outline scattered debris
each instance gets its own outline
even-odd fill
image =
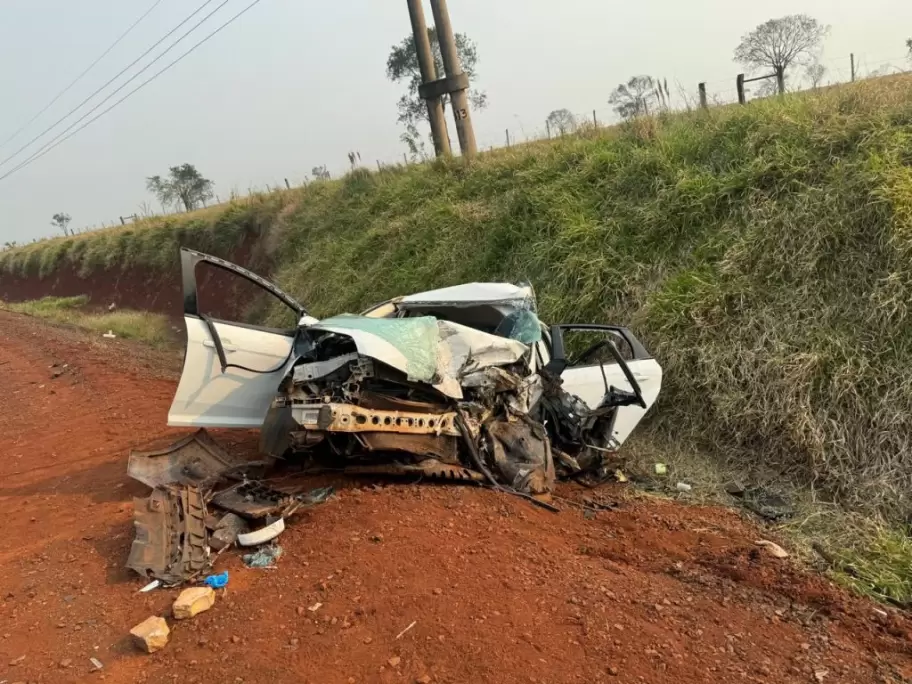
[[[789,556],[788,552],[784,550],[781,546],[771,541],[765,540],[762,540],[755,542],[757,546],[763,547],[771,556],[781,559],[788,558]]]
[[[746,488],[737,483],[729,483],[725,488],[730,495],[739,500],[742,506],[767,520],[776,521],[793,517],[795,513],[794,506],[781,494],[761,486]]]
[[[178,620],[191,618],[209,609],[214,605],[215,599],[215,592],[213,588],[209,586],[201,586],[188,588],[182,591],[173,604],[172,609],[173,617]]]
[[[9,666],[13,667],[18,665],[24,661],[26,657],[24,654],[20,656],[17,656],[19,657],[13,659],[9,662]]]
[[[251,520],[260,520],[269,516],[288,515],[302,507],[315,505],[326,500],[335,491],[330,487],[318,489],[303,495],[290,494],[273,488],[263,483],[254,481],[245,481],[216,493],[211,502],[221,508]]]
[[[654,467],[655,474],[662,476],[667,475],[667,465],[663,463],[656,463]]]
[[[693,488],[692,485],[682,482],[678,482],[676,486],[677,491],[684,493],[691,492]]]
[[[413,621],[401,632],[396,636],[396,640],[400,639],[403,636],[414,627],[417,623],[417,621]]]
[[[103,334],[102,337],[105,338],[110,339],[114,339],[118,336],[115,335],[112,330],[107,331],[109,332]]]
[[[394,668],[398,667],[401,662],[401,658],[397,656],[392,656],[394,657],[389,658],[387,662],[388,662],[389,666]]]
[[[235,514],[228,512],[216,524],[213,532],[209,537],[209,544],[211,548],[220,551],[225,548],[229,547],[237,541],[239,535],[248,531],[249,527],[247,521]]]
[[[103,669],[103,665],[101,661],[94,657],[90,657],[89,660],[92,666],[91,672],[99,671]]]
[[[264,527],[250,532],[238,534],[237,539],[238,544],[245,547],[256,546],[269,542],[278,537],[285,529],[285,523],[284,518],[278,518]]]
[[[207,576],[204,580],[205,585],[216,590],[227,586],[229,579],[229,574],[227,570],[219,574]]]
[[[272,545],[262,548],[254,553],[244,555],[242,559],[245,565],[252,568],[265,568],[274,567],[278,559],[282,554],[282,548],[277,545]]]
[[[141,593],[147,593],[156,589],[161,586],[161,580],[153,580],[144,586],[138,591]]]
[[[151,616],[130,630],[131,636],[135,645],[142,650],[148,653],[153,653],[160,650],[165,647],[169,640],[170,630],[164,618],[155,616]],[[101,670],[101,665],[99,662],[96,667]]]
[[[136,537],[132,545],[127,566],[143,576],[157,578],[168,584],[180,583],[206,570],[209,565],[207,531],[205,526],[206,508],[200,489],[187,486],[168,486],[154,489],[149,497],[134,499],[134,522],[136,530]]]
[[[319,602],[318,602],[313,605],[309,607],[308,606],[308,611],[312,612],[316,612],[321,608],[323,604]]]

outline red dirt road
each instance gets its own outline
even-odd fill
[[[805,682],[813,684],[900,682],[912,675],[911,621],[894,612],[881,619],[872,604],[849,597],[825,580],[758,551],[753,542],[764,534],[730,511],[632,497],[619,488],[584,493],[568,487],[559,493],[571,499],[589,495],[619,506],[588,519],[572,505],[557,515],[485,490],[457,487],[344,483],[338,497],[296,519],[280,540],[285,552],[274,570],[244,569],[237,555],[225,554],[216,569],[231,571],[229,588],[210,611],[172,626],[171,643],[157,655],[138,654],[127,639],[129,628],[152,614],[168,616],[176,590],[136,594],[143,582],[123,568],[132,538],[132,497],[147,491],[125,475],[127,451],[179,433],[164,427],[179,359],[0,312],[0,385],[4,395],[0,435],[0,682],[171,682],[291,684],[402,683],[634,683]],[[231,451],[253,455],[254,435],[215,435]],[[91,673],[90,656],[103,662],[103,670]]]

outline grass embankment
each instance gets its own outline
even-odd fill
[[[0,307],[13,311],[45,319],[53,322],[66,324],[103,334],[111,332],[121,338],[139,340],[157,346],[162,346],[174,341],[176,336],[172,332],[166,316],[145,312],[122,310],[100,313],[85,310],[90,301],[85,295],[76,297],[46,297],[39,300],[17,303],[0,303]]]
[[[543,317],[550,321],[630,322],[665,367],[665,388],[649,429],[656,438],[709,448],[722,468],[733,468],[746,479],[774,477],[810,485],[816,499],[901,522],[912,515],[912,462],[908,457],[912,423],[912,79],[898,77],[734,107],[643,120],[591,137],[572,137],[486,154],[468,169],[457,161],[394,169],[382,173],[352,172],[346,179],[216,208],[204,214],[31,246],[0,255],[0,272],[48,275],[65,259],[87,275],[117,265],[173,263],[179,242],[221,249],[248,231],[260,231],[264,254],[273,256],[275,279],[319,315],[356,310],[390,296],[464,281],[529,278],[536,286]]]

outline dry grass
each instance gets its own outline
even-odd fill
[[[110,331],[122,338],[139,340],[155,346],[163,346],[174,342],[174,337],[166,317],[156,314],[127,310],[100,313],[84,310],[89,303],[88,297],[46,297],[39,300],[14,303],[0,303],[3,308],[16,312],[38,317],[54,322],[72,325],[102,334]]]

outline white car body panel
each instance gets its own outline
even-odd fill
[[[216,350],[206,323],[197,317],[185,316],[187,335],[187,345],[182,375],[168,417],[168,426],[180,427],[235,428],[257,428],[261,427],[280,383],[292,362],[290,354],[295,336],[216,321],[212,321],[222,342],[227,362],[258,370],[269,370],[278,367],[273,373],[254,373],[229,366],[223,374]]]
[[[564,389],[579,398],[590,408],[597,407],[605,395],[605,379],[609,385],[625,391],[633,391],[619,364],[610,364],[604,364],[605,378],[599,365],[570,368],[565,369],[561,376]],[[618,407],[613,436],[619,445],[624,442],[642,419],[648,410],[655,402],[660,392],[662,381],[662,369],[654,359],[627,361],[630,370],[640,387],[644,401],[647,405],[646,409],[636,405]]]

